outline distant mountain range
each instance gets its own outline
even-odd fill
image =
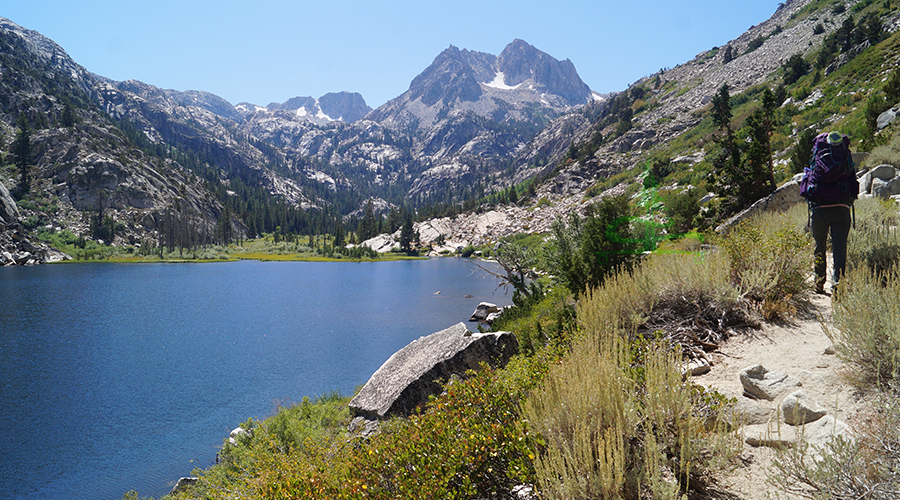
[[[328,93],[318,99],[310,97],[294,97],[283,103],[271,103],[264,108],[249,103],[243,102],[234,107],[240,117],[236,121],[256,112],[269,112],[282,111],[295,112],[296,116],[318,125],[325,125],[338,121],[350,123],[363,119],[372,109],[366,103],[362,95],[358,93],[341,92],[339,93]]]
[[[498,56],[448,47],[412,82],[407,92],[373,111],[359,93],[329,93],[319,98],[297,97],[263,107],[248,103],[234,105],[209,92],[168,90],[135,80],[117,82],[89,72],[70,59],[62,48],[42,35],[0,17],[0,73],[0,128],[5,138],[16,136],[19,116],[25,116],[34,146],[33,196],[39,196],[60,210],[30,214],[42,223],[87,234],[91,214],[101,214],[121,223],[113,241],[133,242],[146,238],[160,239],[169,218],[191,228],[200,240],[216,240],[227,225],[229,234],[251,236],[274,228],[263,207],[278,203],[293,211],[327,210],[334,217],[357,211],[366,199],[377,198],[401,206],[459,202],[507,187],[511,179],[498,181],[493,177],[516,166],[516,156],[530,151],[527,145],[555,117],[603,99],[582,82],[570,61],[560,61],[517,39]],[[312,216],[302,216],[292,231],[303,232]],[[64,123],[63,115],[74,118],[74,123]]]
[[[778,80],[782,64],[794,54],[812,55],[851,13],[810,9],[811,0],[787,0],[771,18],[729,42],[731,59],[718,46],[679,66],[641,79],[620,94],[599,95],[584,84],[570,60],[560,61],[521,40],[514,40],[498,56],[449,46],[411,82],[407,91],[373,111],[358,93],[336,92],[318,97],[294,97],[282,103],[234,105],[208,92],[165,90],[137,80],[118,82],[88,72],[48,38],[0,17],[0,149],[8,163],[0,169],[0,181],[16,195],[16,174],[8,153],[23,119],[30,131],[33,151],[29,194],[19,203],[23,234],[44,228],[63,229],[95,239],[100,216],[116,229],[105,234],[116,244],[226,241],[276,230],[295,233],[326,231],[373,200],[379,205],[440,212],[439,207],[472,207],[517,185],[542,197],[579,196],[596,182],[635,166],[648,154],[698,126],[717,87],[728,82],[734,95],[758,84]],[[689,144],[678,146],[696,160],[703,155]],[[900,21],[885,17],[885,29],[894,30]],[[547,226],[535,219],[521,228]]]

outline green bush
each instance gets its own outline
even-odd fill
[[[812,266],[811,240],[802,232],[800,220],[805,220],[807,207],[798,205],[785,214],[763,214],[752,221],[741,224],[720,241],[720,247],[729,256],[731,281],[742,296],[757,305],[763,317],[772,318],[793,313],[795,300],[808,288],[807,279]]]
[[[701,209],[699,191],[695,189],[687,189],[678,191],[671,190],[662,192],[661,195],[665,208],[665,212],[671,224],[669,228],[670,233],[677,234],[687,233],[702,222],[699,219]]]
[[[197,484],[181,494],[176,498],[206,498],[210,499],[229,498],[233,495],[244,498],[326,498],[330,492],[338,491],[341,483],[346,477],[347,459],[353,449],[346,433],[349,418],[348,399],[331,392],[312,401],[307,397],[299,404],[280,407],[274,416],[260,422],[251,418],[239,425],[250,432],[236,438],[236,445],[226,442],[221,453],[223,459],[221,463],[204,471],[194,471],[200,477]]]
[[[645,241],[635,238],[632,223],[631,210],[626,197],[620,196],[604,199],[589,207],[584,218],[575,213],[571,213],[567,224],[560,218],[552,226],[551,244],[547,248],[547,261],[552,271],[571,292],[577,295],[599,285],[620,266],[627,266],[637,261],[645,248]]]
[[[521,352],[527,355],[532,355],[550,342],[565,342],[575,328],[575,313],[570,292],[564,286],[557,286],[547,290],[544,296],[535,304],[530,307],[516,307],[506,310],[491,326],[493,331],[510,331],[515,332]]]
[[[534,478],[529,461],[533,453],[525,436],[519,409],[521,397],[529,387],[509,387],[497,371],[487,369],[471,375],[469,379],[448,384],[445,394],[434,399],[423,413],[411,416],[408,420],[395,422],[392,428],[373,438],[353,460],[346,490],[346,498],[373,499],[443,499],[504,498],[516,485],[530,482]]]
[[[800,135],[797,142],[792,151],[791,160],[791,172],[795,174],[800,173],[809,165],[812,158],[812,150],[813,144],[816,134],[815,129],[808,128],[803,130]]]
[[[344,397],[338,393],[333,392],[322,396],[313,401],[308,397],[304,397],[300,403],[279,408],[275,415],[265,421],[266,429],[272,434],[280,448],[287,449],[292,448],[297,449],[302,448],[307,441],[321,438],[322,433],[331,432],[349,420],[348,398]]]

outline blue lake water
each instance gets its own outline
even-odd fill
[[[471,262],[450,258],[428,260],[372,263],[243,262],[200,264],[89,264],[0,269],[0,499],[117,499],[130,489],[158,498],[169,491],[179,477],[214,463],[217,451],[230,430],[249,417],[266,418],[280,405],[335,390],[349,396],[394,352],[416,338],[467,320],[480,300],[509,305],[509,298]]]

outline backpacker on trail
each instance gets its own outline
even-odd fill
[[[859,183],[857,179],[849,147],[850,141],[849,137],[838,132],[820,133],[813,142],[812,159],[809,166],[804,169],[804,175],[800,183],[801,195],[807,199],[810,204],[816,206],[839,205],[851,205],[858,195],[859,191]]]

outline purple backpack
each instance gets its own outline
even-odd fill
[[[814,205],[850,204],[857,198],[859,191],[859,183],[856,178],[854,166],[849,148],[850,138],[837,132],[819,134],[813,142],[812,159],[809,166],[804,169],[804,175],[800,183],[801,195]]]

